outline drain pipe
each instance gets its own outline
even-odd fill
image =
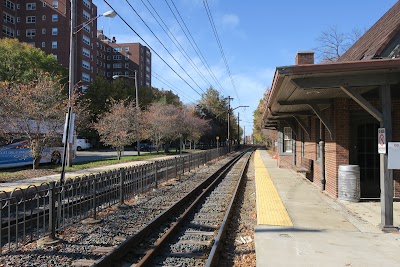
[[[321,190],[324,191],[325,189],[326,182],[325,175],[325,145],[324,141],[320,141],[319,144],[320,157],[321,165],[320,163],[321,175],[321,180],[320,178],[321,184]]]

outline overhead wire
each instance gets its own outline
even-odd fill
[[[207,83],[211,88],[211,84],[201,71],[196,65],[182,46],[180,42],[179,41],[171,31],[149,0],[146,0],[153,10],[152,12],[150,9],[144,1],[145,0],[140,0],[161,28],[169,38],[175,46],[181,53],[189,63],[196,71],[206,84]],[[158,18],[157,19],[154,13],[156,14]],[[160,24],[162,23],[163,25]]]
[[[209,20],[219,47],[223,60],[232,84],[235,92],[238,99],[239,105],[240,103],[240,99],[237,91],[236,86],[233,80],[231,72],[226,58],[221,42],[216,28],[211,12],[210,8],[209,8],[207,0],[203,0],[203,3],[205,7]]]
[[[194,91],[200,96],[202,95],[191,85],[174,69],[171,66],[154,48],[147,43],[139,33],[132,28],[132,27],[125,19],[120,16],[118,12],[114,9],[112,5],[109,4],[107,0],[103,0],[111,9],[115,11],[117,16],[140,38],[146,45],[146,46],[154,52],[170,69],[183,81]]]
[[[225,94],[226,92],[216,77],[206,60],[198,46],[191,33],[182,17],[173,0],[171,0],[172,3],[174,7],[182,22],[186,29],[185,31],[182,26],[172,9],[167,0],[165,0],[165,1],[171,12],[174,16],[178,24],[184,33],[189,42],[199,58],[202,62],[205,67],[206,65],[206,68],[209,74],[213,79],[214,81]],[[190,39],[186,33],[187,30],[188,34],[191,38]]]
[[[159,42],[168,53],[174,60],[179,66],[186,74],[192,81],[195,85],[196,84],[199,89],[205,93],[205,92],[189,74],[172,54],[164,44],[157,36],[153,31],[143,19],[136,10],[129,2],[130,1],[126,0],[127,3],[136,14],[138,16],[148,29]]]
[[[154,76],[153,77],[155,78],[166,86],[171,90],[174,91],[179,92],[181,96],[182,96],[187,100],[190,102],[196,102],[196,100],[195,100],[189,96],[185,94],[182,90],[178,89],[177,87],[173,85],[160,75],[157,73],[153,71],[152,72]]]

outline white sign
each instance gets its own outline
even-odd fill
[[[378,128],[378,153],[381,154],[386,154],[386,139],[385,128]]]
[[[389,142],[388,145],[388,169],[400,169],[400,142]]]

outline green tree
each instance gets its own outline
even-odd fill
[[[17,39],[3,38],[0,41],[0,81],[15,82],[29,82],[38,79],[39,72],[47,72],[53,75],[60,76],[66,78],[66,69],[59,65],[56,58],[51,55],[46,55],[43,51],[38,48],[34,48],[26,43],[19,42]]]
[[[45,148],[53,146],[55,141],[60,138],[62,132],[65,115],[68,100],[63,92],[62,86],[57,78],[39,71],[37,79],[29,83],[16,83],[4,82],[0,83],[0,117],[4,135],[9,139],[18,139],[27,140],[33,159],[33,170],[38,166],[43,155]]]

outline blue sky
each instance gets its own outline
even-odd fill
[[[397,0],[337,0],[333,1],[307,0],[300,1],[296,0],[278,1],[261,0],[253,1],[223,0],[207,0],[231,74],[229,75],[215,38],[202,0],[173,0],[183,19],[207,63],[220,84],[222,89],[214,81],[185,36],[167,5],[166,1],[173,7],[171,0],[128,0],[151,29],[190,76],[185,73],[142,22],[125,0],[106,0],[115,10],[160,56],[200,94],[209,87],[208,81],[226,97],[231,95],[234,99],[230,105],[234,108],[243,104],[249,108],[239,108],[234,111],[235,115],[240,111],[241,126],[246,126],[246,136],[252,132],[253,113],[265,91],[271,84],[276,66],[293,65],[296,51],[312,50],[318,46],[317,37],[331,26],[336,26],[342,32],[350,32],[353,28],[368,29],[389,9],[395,4]],[[192,103],[201,97],[182,80],[153,52],[152,57],[152,70],[175,87],[168,87],[153,76],[152,83],[154,87],[172,90],[179,95],[184,103]],[[145,45],[129,27],[119,18],[99,18],[98,26],[108,37],[116,36],[117,43],[130,42],[140,42]],[[206,79],[205,82],[166,35],[143,4],[144,1],[148,6],[148,1],[152,4],[165,23]],[[102,0],[92,0],[98,7],[98,15],[107,11],[111,8]],[[193,82],[190,77],[198,84]]]

